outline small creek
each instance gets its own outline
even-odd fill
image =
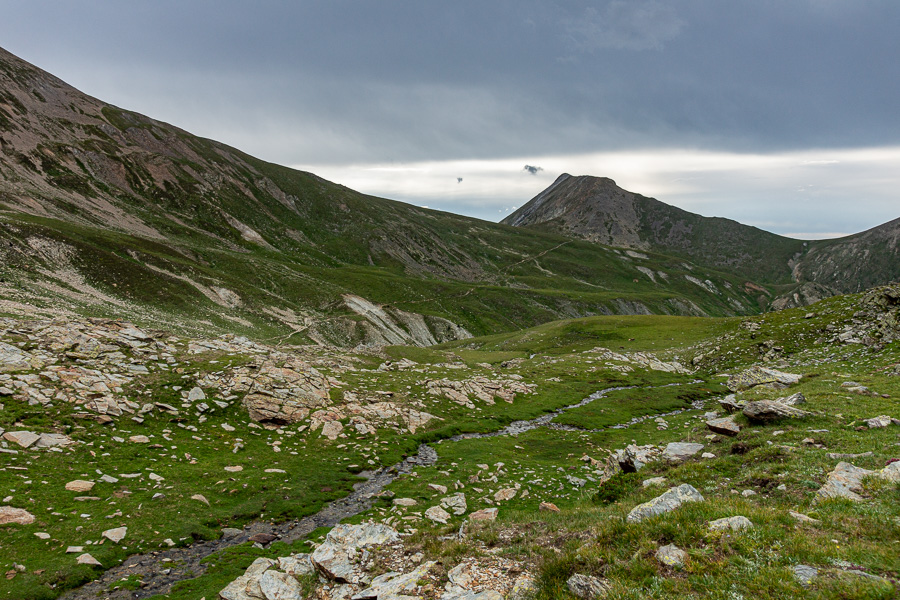
[[[421,444],[417,453],[390,467],[359,473],[365,480],[354,485],[354,490],[347,496],[328,503],[318,512],[298,520],[279,523],[256,521],[247,525],[236,535],[196,543],[189,546],[157,551],[131,556],[121,564],[106,571],[99,579],[63,594],[62,600],[95,600],[100,597],[110,600],[144,598],[169,592],[173,584],[202,575],[208,567],[202,561],[215,552],[250,541],[253,536],[266,534],[288,543],[304,538],[317,528],[334,526],[343,520],[366,511],[373,505],[375,495],[401,475],[410,473],[417,467],[434,465],[438,459],[438,452],[426,444]],[[496,432],[461,434],[442,440],[438,444],[463,440],[517,435],[542,427],[565,431],[590,432],[626,428],[649,419],[677,415],[689,409],[680,409],[667,413],[635,417],[628,422],[601,429],[588,429],[553,423],[553,419],[573,409],[585,406],[613,392],[637,388],[637,386],[609,387],[593,393],[579,402],[544,414],[534,419],[514,422]],[[141,575],[142,586],[139,590],[109,590],[116,582],[131,575]],[[662,386],[649,386],[645,389],[685,385],[676,383]],[[693,403],[691,408],[700,409],[703,404],[702,400]],[[688,383],[701,383],[700,379]]]

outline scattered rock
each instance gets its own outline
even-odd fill
[[[684,564],[688,557],[687,553],[683,550],[674,545],[667,545],[659,548],[656,553],[656,559],[661,563],[669,567],[676,567],[680,568],[684,566]]]
[[[495,506],[491,508],[488,508],[479,510],[474,512],[469,515],[469,519],[475,521],[492,521],[496,520],[498,514],[498,510]]]
[[[814,578],[818,576],[818,570],[811,566],[800,564],[791,567],[791,570],[796,580],[804,587],[809,586]]]
[[[269,544],[278,539],[278,536],[268,533],[260,532],[250,537],[249,541],[263,545],[263,546]]]
[[[541,502],[539,506],[539,510],[541,511],[558,513],[560,510],[554,503],[546,502]]]
[[[12,524],[27,525],[34,523],[35,519],[34,515],[23,509],[7,506],[2,506],[0,509],[0,525]]]
[[[135,435],[128,438],[130,442],[135,443],[150,443],[151,440],[147,436],[143,435]]]
[[[870,429],[887,427],[893,424],[900,425],[900,420],[891,417],[886,415],[882,415],[877,417],[872,418],[865,421],[866,424]]]
[[[574,574],[566,582],[569,590],[573,595],[583,600],[594,600],[606,597],[611,588],[610,584],[605,580],[591,576],[580,574]]]
[[[729,394],[723,398],[719,399],[719,403],[728,413],[732,413],[741,411],[746,403],[744,400],[740,400],[733,394]]]
[[[507,501],[513,499],[516,495],[518,491],[514,488],[507,488],[497,491],[493,496],[495,501]]]
[[[731,391],[735,392],[752,388],[757,386],[764,385],[778,389],[789,385],[798,383],[801,379],[800,375],[787,373],[766,367],[755,366],[729,378],[726,385]]]
[[[660,476],[656,477],[650,478],[642,482],[642,487],[646,488],[652,486],[663,485],[667,482],[667,478]]]
[[[419,580],[423,579],[436,563],[431,561],[421,565],[411,572],[404,574],[389,572],[374,578],[368,588],[352,596],[352,600],[378,600],[410,598],[405,592],[414,592],[418,586]]]
[[[267,570],[261,576],[258,583],[260,592],[265,600],[303,600],[302,587],[295,577],[286,573],[282,573],[274,570]]]
[[[894,462],[889,464],[884,468],[878,471],[873,471],[857,467],[844,461],[838,463],[834,470],[828,474],[828,478],[824,486],[817,491],[815,502],[836,498],[842,498],[854,501],[862,501],[862,482],[865,477],[870,476],[884,479],[893,483],[900,482],[900,462]]]
[[[258,558],[248,567],[244,574],[227,585],[224,589],[219,592],[219,597],[223,600],[253,600],[247,593],[248,584],[257,580],[275,563],[271,559],[265,558]]]
[[[75,559],[78,564],[83,564],[95,566],[102,566],[100,562],[88,553],[83,553]]]
[[[426,510],[424,514],[425,517],[437,523],[446,524],[451,517],[450,513],[449,513],[439,506],[433,506]]]
[[[684,484],[672,488],[660,496],[637,506],[627,515],[627,522],[639,522],[645,519],[675,510],[683,504],[689,502],[693,502],[704,501],[703,495],[692,486],[688,484]]]
[[[743,516],[732,516],[711,521],[708,526],[711,531],[741,531],[753,527],[752,522],[747,518]]]
[[[446,494],[447,492],[447,487],[442,485],[431,483],[429,485],[428,483],[428,488],[441,494]]]
[[[801,523],[806,523],[814,525],[822,523],[821,521],[808,516],[808,515],[794,511],[789,511],[789,515]]]
[[[416,500],[412,498],[395,498],[392,503],[397,506],[402,506],[407,507],[414,506],[418,504]]]
[[[361,573],[357,567],[355,559],[358,550],[370,546],[395,542],[400,539],[397,531],[386,525],[368,522],[356,525],[339,524],[329,532],[324,543],[317,547],[310,557],[311,562],[320,573],[333,580],[346,583],[358,583]]]
[[[464,515],[467,509],[467,506],[465,494],[460,492],[446,497],[441,500],[441,506],[445,509],[456,515]]]
[[[704,444],[694,443],[674,442],[668,444],[662,453],[662,457],[670,462],[683,462],[690,458],[699,452],[704,448]]]
[[[191,499],[199,501],[207,505],[208,506],[210,505],[209,501],[203,495],[199,494],[195,494],[191,496]]]
[[[621,450],[616,455],[620,468],[627,473],[637,472],[647,464],[658,460],[660,452],[659,449],[652,445],[642,446],[637,446],[632,444]]]
[[[40,439],[40,435],[27,431],[11,431],[3,434],[2,438],[8,441],[15,443],[24,448],[28,448],[34,444]]]
[[[807,403],[807,401],[804,395],[799,392],[787,397],[779,398],[776,401],[783,404],[787,406],[794,406]]]
[[[108,539],[113,542],[116,543],[120,542],[126,536],[127,532],[127,527],[119,527],[113,529],[107,530],[102,532],[101,536]]]
[[[76,442],[66,435],[53,433],[42,433],[34,446],[36,448],[50,448],[67,447],[74,444]]]
[[[95,483],[91,481],[79,480],[74,480],[69,482],[65,485],[65,489],[69,491],[80,492],[78,493],[89,492],[94,487]]]
[[[756,422],[769,422],[785,418],[801,418],[806,416],[810,413],[774,401],[764,400],[749,402],[744,406],[742,413],[749,419]]]
[[[728,417],[713,419],[706,421],[707,427],[712,431],[719,434],[730,436],[735,436],[739,434],[741,430],[741,428],[735,421],[734,417],[730,416]]]

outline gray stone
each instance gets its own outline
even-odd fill
[[[193,387],[190,391],[188,395],[188,401],[198,401],[206,399],[206,395],[202,389],[198,387]]]
[[[567,581],[567,586],[570,592],[575,596],[584,600],[593,600],[606,597],[611,588],[610,584],[605,580],[591,576],[580,574],[574,574]]]
[[[34,445],[35,448],[45,448],[66,447],[75,443],[76,442],[64,434],[48,433],[42,433]]]
[[[329,532],[324,543],[317,548],[310,557],[313,564],[320,573],[335,581],[345,583],[358,583],[362,574],[358,568],[354,559],[358,550],[366,547],[394,542],[400,539],[397,531],[386,525],[370,522],[356,525],[339,524]]]
[[[460,492],[446,497],[441,500],[441,505],[443,508],[456,515],[464,515],[467,509],[467,504],[465,494]]]
[[[2,506],[0,509],[0,525],[12,524],[27,525],[33,523],[35,519],[34,515],[23,509],[17,508],[10,506]]]
[[[884,428],[890,426],[896,420],[886,415],[882,415],[866,420],[865,422],[869,429],[879,428]]]
[[[818,570],[811,566],[800,564],[791,567],[792,572],[796,580],[805,587],[811,584],[813,579],[818,576]]]
[[[648,463],[658,460],[659,454],[659,449],[652,445],[644,446],[637,446],[632,444],[617,453],[617,458],[620,468],[626,472],[636,472],[643,468]]]
[[[127,527],[120,527],[108,530],[102,532],[102,537],[106,538],[115,543],[120,542],[126,536],[127,532]]]
[[[817,491],[817,495],[814,501],[818,502],[827,499],[842,498],[857,502],[864,499],[859,494],[862,490],[862,479],[874,472],[854,466],[849,463],[841,461],[829,475],[825,485]]]
[[[734,394],[730,394],[719,400],[719,404],[729,413],[739,412],[746,403],[744,400],[739,400]]]
[[[752,522],[747,518],[743,516],[733,516],[714,520],[709,523],[709,529],[712,531],[741,531],[753,527]]]
[[[739,434],[742,428],[735,422],[733,415],[728,417],[713,419],[706,421],[707,427],[712,431],[719,434],[730,436],[735,436]]]
[[[684,484],[672,488],[660,496],[637,506],[627,515],[627,522],[639,522],[645,519],[672,511],[676,509],[685,503],[692,502],[704,501],[703,495],[692,486],[688,484]]]
[[[769,422],[785,418],[801,418],[810,414],[808,412],[770,400],[759,400],[761,401],[749,402],[744,406],[742,413],[749,419],[756,422]]]
[[[788,406],[794,406],[807,403],[805,396],[799,392],[790,396],[782,398],[778,398],[776,401]]]
[[[40,439],[40,435],[27,431],[8,431],[3,434],[3,439],[15,443],[24,448],[28,448],[34,444]]]
[[[492,507],[473,512],[469,515],[469,519],[473,521],[492,521],[496,520],[498,514],[498,510],[496,507]]]
[[[451,517],[450,513],[449,513],[439,506],[433,506],[425,511],[424,516],[430,520],[442,524],[446,524]]]
[[[102,566],[100,562],[88,553],[83,553],[76,558],[76,562],[79,564],[83,564],[95,566]]]
[[[660,476],[656,477],[653,477],[643,481],[641,486],[645,488],[648,487],[662,485],[666,484],[667,478]]]
[[[65,489],[69,491],[80,492],[80,493],[87,492],[91,491],[95,484],[91,481],[79,480],[74,480],[69,482],[65,485]]]
[[[259,589],[265,600],[303,600],[302,589],[297,579],[291,575],[270,569],[264,572],[259,580]]]
[[[669,567],[675,567],[680,568],[684,566],[684,564],[688,557],[686,552],[674,545],[667,545],[659,548],[656,553],[656,559],[661,563]]]
[[[674,442],[668,444],[662,453],[662,457],[670,462],[684,462],[704,449],[704,444],[695,443]]]
[[[391,572],[381,575],[373,579],[369,587],[352,596],[352,600],[383,600],[405,595],[406,592],[412,592],[416,589],[418,581],[427,575],[428,571],[434,566],[435,562],[431,561],[421,565],[413,571],[406,574]]]
[[[286,573],[296,576],[301,576],[316,571],[310,559],[310,555],[304,553],[285,557],[277,558],[278,564],[278,568]]]
[[[767,385],[773,387],[783,387],[797,383],[802,379],[800,375],[782,372],[768,367],[755,366],[729,378],[725,385],[733,392],[748,389],[761,385]]]
[[[260,578],[274,563],[271,559],[265,558],[258,558],[250,565],[243,575],[239,577],[230,583],[224,589],[219,592],[219,597],[223,600],[259,600],[259,597],[253,597],[247,594],[248,585],[252,583],[256,583],[258,588],[258,582]]]

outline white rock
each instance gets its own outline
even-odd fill
[[[126,536],[127,532],[127,527],[119,527],[109,530],[103,531],[101,535],[106,538],[115,543],[120,542]]]

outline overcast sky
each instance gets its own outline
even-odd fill
[[[730,0],[496,1],[257,1],[214,0],[80,1],[0,0],[0,45],[93,96],[232,145],[264,159],[310,171],[363,192],[497,221],[546,187],[562,172],[610,177],[626,188],[707,216],[724,216],[780,233],[813,238],[856,232],[900,216],[900,3],[895,0]]]

